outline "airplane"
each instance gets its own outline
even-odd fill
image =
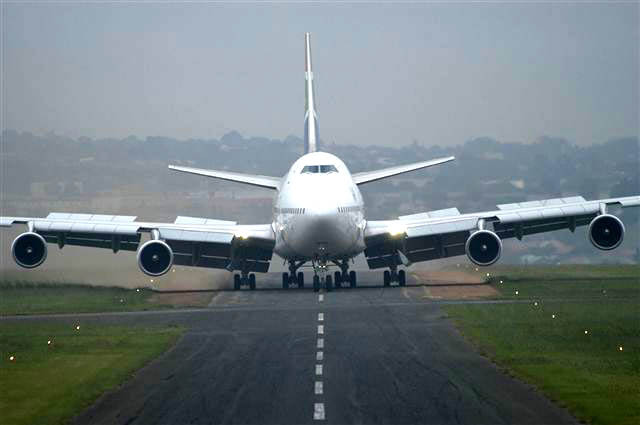
[[[282,288],[294,285],[304,288],[304,274],[299,268],[309,263],[313,269],[313,289],[318,292],[323,286],[327,291],[344,286],[357,287],[357,274],[349,268],[355,257],[363,253],[370,269],[383,269],[383,286],[406,285],[406,268],[413,263],[463,255],[478,266],[490,266],[500,259],[504,239],[563,229],[574,232],[577,227],[588,225],[588,236],[591,243],[600,250],[613,250],[622,243],[625,231],[622,221],[608,211],[610,207],[640,207],[640,195],[587,201],[579,196],[498,205],[496,210],[462,214],[455,208],[423,212],[382,221],[366,220],[360,185],[455,160],[452,156],[438,159],[353,174],[338,157],[320,150],[311,58],[310,35],[305,33],[305,101],[304,134],[305,154],[294,163],[282,178],[170,165],[170,170],[266,188],[275,191],[272,222],[266,224],[244,225],[231,221],[180,216],[172,223],[141,222],[134,216],[65,213],[51,213],[46,217],[0,217],[0,228],[24,223],[28,230],[16,237],[11,246],[12,257],[19,266],[29,269],[42,265],[47,256],[47,243],[109,249],[113,251],[137,251],[137,263],[142,272],[151,276],[164,276],[174,265],[223,269],[234,273],[234,290],[247,286],[252,290],[256,287],[255,273],[267,273],[274,253],[284,259],[289,271],[282,274]],[[329,269],[338,268],[332,276]],[[149,236],[143,243],[142,234]]]

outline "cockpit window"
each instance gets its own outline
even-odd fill
[[[308,165],[303,167],[301,173],[323,173],[338,172],[335,166],[333,165]]]
[[[337,170],[335,166],[333,165],[321,165],[320,168],[320,172],[322,173],[337,172]]]

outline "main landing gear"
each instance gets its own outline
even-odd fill
[[[384,271],[383,278],[383,282],[385,287],[389,287],[392,282],[397,282],[399,286],[404,287],[406,284],[406,272],[403,270],[397,270],[397,266],[393,266],[388,270]]]
[[[234,290],[239,290],[243,286],[249,286],[250,290],[255,290],[256,286],[256,279],[255,274],[246,272],[242,272],[241,274],[234,274]]]
[[[283,289],[288,289],[289,286],[296,285],[300,288],[304,288],[304,273],[296,271],[304,264],[304,261],[297,262],[293,261],[289,261],[289,273],[285,272],[282,275],[282,285]]]

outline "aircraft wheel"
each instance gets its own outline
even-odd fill
[[[304,273],[302,272],[298,272],[297,277],[297,282],[298,288],[304,288]]]
[[[313,277],[313,288],[314,292],[318,292],[320,288],[320,280],[318,276],[317,275]]]
[[[329,274],[325,279],[325,289],[329,292],[332,290],[333,286],[332,278]]]
[[[337,270],[334,274],[335,289],[336,288],[340,288],[342,283],[342,274],[338,271]]]
[[[256,286],[256,279],[255,274],[251,273],[249,276],[249,284],[250,290],[255,290]]]
[[[404,270],[400,270],[398,273],[398,278],[399,286],[404,287],[406,284],[406,273]]]
[[[352,270],[352,271],[349,272],[349,276],[350,286],[351,288],[355,288],[357,283],[357,279],[356,272]]]
[[[234,290],[239,290],[241,286],[241,279],[239,274],[234,274]]]
[[[391,278],[390,271],[386,270],[385,270],[383,275],[383,279],[384,287],[389,287],[391,282]]]
[[[282,285],[283,289],[288,289],[289,285],[289,274],[285,272],[285,273],[282,274]]]

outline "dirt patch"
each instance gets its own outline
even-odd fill
[[[425,285],[429,297],[435,299],[477,299],[497,296],[500,293],[493,287],[485,282],[485,276],[477,272],[461,271],[448,271],[444,270],[432,271],[427,271],[421,270],[412,272],[420,284]]]
[[[156,293],[149,297],[148,302],[155,305],[171,305],[176,308],[181,307],[207,307],[214,293],[208,292],[190,292],[188,293]]]

